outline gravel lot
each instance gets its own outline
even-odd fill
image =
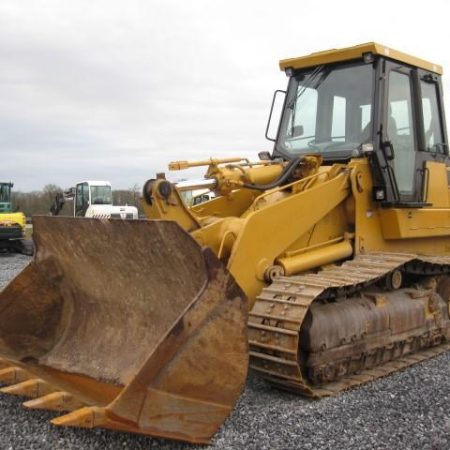
[[[398,373],[336,397],[313,402],[293,395],[272,389],[256,376],[250,374],[245,391],[231,416],[216,436],[210,448],[223,449],[439,449],[450,449],[450,352],[434,359],[417,365],[404,372]],[[0,449],[84,449],[189,449],[197,447],[146,437],[102,430],[61,429],[50,425],[48,420],[54,417],[53,413],[26,410],[21,407],[21,399],[0,394],[0,409],[2,413],[0,424]],[[20,255],[0,254],[0,289],[27,264],[30,258]]]

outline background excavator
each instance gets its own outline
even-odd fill
[[[12,201],[12,194],[13,182],[0,182],[0,251],[4,250],[22,253],[26,255],[33,255],[34,249],[33,242],[31,239],[27,239],[25,234],[26,222],[26,218],[24,213],[17,210],[13,210]]]
[[[262,152],[256,162],[235,158],[192,162],[180,161],[169,164],[173,171],[195,166],[207,166],[203,189],[207,184],[217,197],[190,208],[183,203],[180,191],[162,175],[145,183],[142,204],[149,221],[103,221],[45,217],[34,218],[37,253],[32,263],[0,293],[0,357],[34,377],[35,395],[47,394],[26,403],[30,407],[70,411],[52,422],[58,425],[111,428],[199,443],[208,442],[233,407],[245,383],[248,364],[272,384],[314,398],[326,397],[409,366],[450,349],[450,236],[449,157],[442,96],[442,67],[374,43],[280,61],[289,81],[286,92],[277,91],[284,103],[272,154]]]
[[[52,215],[59,215],[67,200],[72,201],[72,213],[74,217],[100,218],[107,219],[138,219],[138,209],[134,206],[122,205],[113,205],[113,195],[110,181],[91,181],[79,181],[75,186],[62,193],[57,194],[50,209]]]

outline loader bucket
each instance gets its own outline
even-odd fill
[[[243,389],[248,363],[246,328],[247,318],[247,300],[229,272],[209,249],[202,249],[190,235],[172,221],[131,221],[54,217],[34,217],[35,259],[0,294],[0,357],[28,371],[62,392],[51,397],[66,395],[87,406],[53,420],[56,425],[109,428],[198,443],[207,443],[226,418]]]

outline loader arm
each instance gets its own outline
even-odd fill
[[[267,272],[275,263],[275,259],[280,255],[302,235],[348,197],[350,189],[348,172],[344,171],[333,178],[304,191],[292,195],[280,201],[260,209],[256,200],[255,209],[245,220],[233,248],[227,267],[253,304],[253,300],[267,283]],[[326,202],[320,201],[326,197]]]
[[[279,187],[260,192],[246,188],[239,189],[211,201],[196,210],[188,209],[183,205],[173,185],[167,197],[161,196],[161,191],[168,192],[166,180],[155,180],[152,185],[153,193],[147,197],[144,209],[149,218],[154,219],[174,220],[189,232],[200,245],[211,248],[224,263],[249,299],[251,308],[256,297],[267,283],[271,281],[269,273],[277,265],[276,261],[293,243],[345,200],[350,194],[350,170],[344,166],[336,165],[318,170],[319,159],[312,174]],[[218,204],[223,207],[234,202],[238,204],[227,209],[236,213],[227,217],[218,217],[214,213]],[[337,255],[336,260],[349,256],[347,249],[345,254]],[[246,169],[241,167],[242,178],[245,179]],[[199,229],[192,228],[192,222],[198,223]],[[265,172],[268,168],[261,168],[261,173]],[[308,165],[315,159],[311,156]],[[335,262],[333,258],[327,262]]]

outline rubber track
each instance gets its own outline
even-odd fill
[[[303,376],[299,367],[300,329],[310,305],[319,297],[324,298],[350,294],[360,290],[376,282],[396,269],[403,269],[417,274],[419,270],[423,275],[450,273],[450,257],[428,257],[402,253],[372,253],[359,255],[341,265],[327,268],[318,273],[278,278],[258,296],[249,318],[250,367],[263,376],[266,380],[280,388],[290,390],[305,396],[316,398],[335,395],[342,391],[382,377],[438,355],[450,349],[450,342],[409,354],[355,374],[346,376],[338,381],[319,386],[312,385]]]

